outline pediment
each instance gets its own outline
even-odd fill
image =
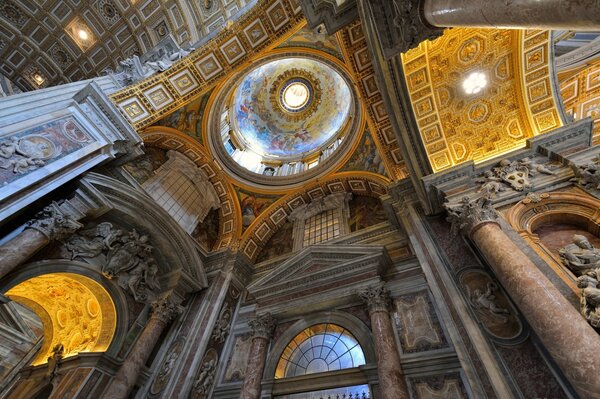
[[[381,246],[365,246],[315,245],[301,251],[278,266],[275,270],[253,282],[248,288],[249,292],[260,302],[266,304],[276,301],[284,301],[294,299],[324,291],[333,291],[341,289],[348,290],[348,288],[367,280],[379,277],[391,263],[390,259],[385,248]]]

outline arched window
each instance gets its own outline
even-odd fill
[[[277,379],[338,370],[357,367],[365,364],[365,358],[363,350],[354,336],[344,328],[334,324],[317,324],[303,330],[291,340],[283,352],[276,368],[275,377]]]

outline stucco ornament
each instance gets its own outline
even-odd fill
[[[72,234],[82,227],[84,226],[75,220],[73,216],[67,213],[60,208],[62,202],[57,202],[53,201],[51,204],[43,208],[34,218],[26,224],[26,228],[37,230],[46,236],[50,240],[60,240]]]
[[[597,268],[595,272],[591,272],[585,275],[581,276],[577,279],[577,286],[581,289],[580,308],[581,313],[593,327],[600,330],[600,288],[599,277],[600,273]]]
[[[53,347],[51,355],[47,359],[47,370],[45,375],[48,379],[52,380],[58,373],[59,365],[59,361],[63,358],[64,354],[64,347],[62,343],[58,343]]]
[[[577,166],[574,170],[575,176],[572,180],[576,182],[587,189],[593,189],[600,190],[600,156],[596,156],[591,162],[581,165]]]
[[[65,247],[70,254],[71,259],[80,258],[94,264],[99,264],[104,275],[110,279],[117,278],[121,287],[129,290],[138,302],[146,302],[149,292],[158,292],[160,287],[157,281],[158,266],[152,254],[153,247],[148,242],[150,238],[146,235],[141,235],[134,229],[128,233],[116,228],[109,222],[103,222],[94,227],[83,231],[69,238],[65,243]]]
[[[475,227],[482,223],[494,221],[499,217],[493,207],[489,196],[481,197],[472,202],[467,195],[461,199],[460,203],[455,205],[446,203],[444,206],[448,213],[447,221],[451,223],[451,232],[455,235],[461,232],[467,234]]]
[[[594,247],[584,235],[573,235],[573,243],[566,246],[560,249],[559,252],[563,264],[569,268],[576,276],[580,276],[590,272],[597,273],[600,269],[600,250]]]

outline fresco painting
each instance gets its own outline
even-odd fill
[[[235,128],[250,147],[257,153],[281,157],[297,156],[314,150],[336,135],[344,125],[350,112],[352,97],[350,89],[343,78],[333,69],[322,62],[301,58],[290,58],[283,60],[276,60],[256,68],[243,79],[235,94],[232,109]],[[309,72],[319,83],[321,90],[321,101],[316,110],[300,123],[282,114],[280,110],[273,109],[268,88],[273,86],[276,79],[291,69],[299,69]]]
[[[207,251],[211,251],[214,247],[218,238],[219,232],[219,210],[218,209],[214,210],[211,210],[206,217],[203,222],[198,224],[195,229],[191,234],[194,239]]]
[[[255,219],[278,198],[277,196],[261,195],[244,190],[240,188],[235,188],[240,202],[240,207],[242,215],[242,223],[243,229],[245,229],[252,224]]]
[[[163,118],[154,124],[156,126],[164,126],[176,129],[188,135],[193,137],[201,143],[202,143],[202,118],[209,98],[211,93],[210,92],[203,95],[203,96],[184,107],[179,108],[179,109]]]
[[[350,212],[349,226],[351,233],[379,223],[383,222],[387,220],[383,207],[379,199],[365,196],[354,196],[352,200],[349,202]]]
[[[373,138],[368,130],[366,130],[355,152],[350,159],[339,171],[351,171],[362,170],[377,173],[384,176],[388,176],[384,162],[375,145]]]
[[[293,222],[288,221],[282,225],[278,231],[271,237],[258,257],[256,262],[261,262],[287,253],[292,252],[293,239],[292,235],[293,231]]]

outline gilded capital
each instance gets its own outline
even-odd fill
[[[151,318],[155,318],[165,323],[169,322],[183,312],[183,307],[173,302],[170,296],[166,296],[168,297],[163,297],[151,303]]]
[[[275,321],[269,312],[264,314],[260,315],[255,319],[248,322],[249,325],[253,331],[254,337],[264,338],[268,340],[271,338],[273,331],[275,327]]]
[[[458,204],[449,204],[447,202],[444,206],[448,213],[447,221],[451,223],[452,233],[456,235],[460,232],[464,234],[469,234],[478,226],[484,223],[495,222],[498,217],[497,213],[492,206],[490,198],[487,196],[481,197],[472,202],[468,196],[464,196]]]
[[[26,228],[37,230],[46,236],[50,240],[59,240],[67,237],[82,227],[84,226],[70,215],[64,212],[60,207],[61,203],[54,201],[49,205],[47,206],[35,216],[35,218],[26,223]]]
[[[383,283],[375,286],[369,287],[358,293],[363,301],[367,304],[369,308],[369,312],[382,311],[388,311],[389,301],[390,303],[389,291],[385,287]]]

